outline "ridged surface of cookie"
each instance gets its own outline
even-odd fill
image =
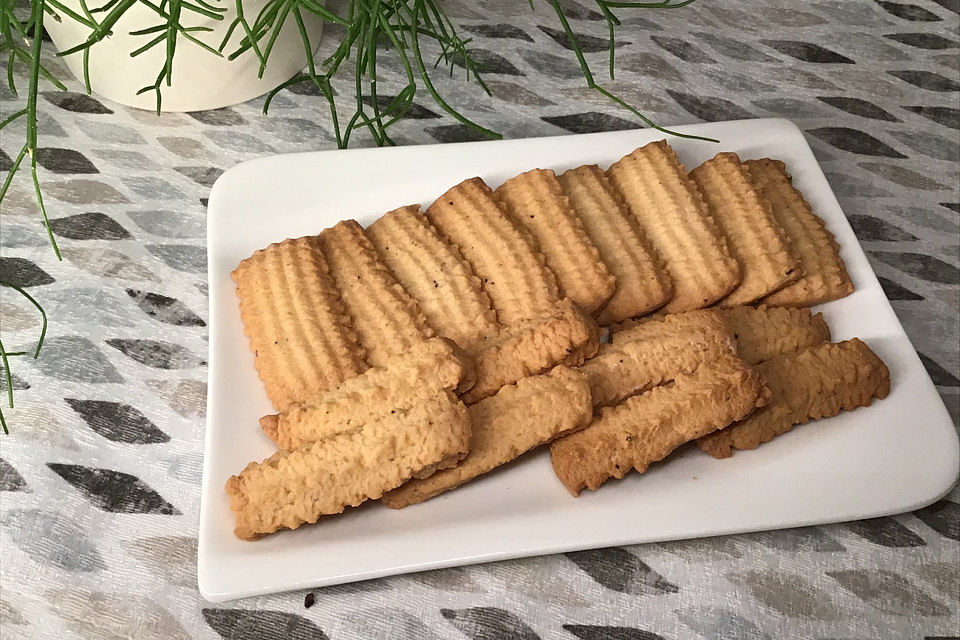
[[[767,158],[758,160],[748,160],[746,164],[753,180],[770,204],[773,215],[784,230],[799,261],[802,274],[799,280],[764,298],[762,302],[774,306],[809,306],[841,298],[853,292],[854,287],[839,253],[839,246],[823,221],[813,213],[809,204],[794,186],[783,162]]]
[[[281,451],[261,462],[250,463],[241,473],[227,480],[226,489],[235,518],[235,534],[242,539],[254,539],[281,529],[295,529],[303,524],[316,522],[322,515],[339,513],[349,506],[356,506],[369,499],[375,499],[411,478],[423,475],[456,462],[468,451],[471,436],[470,419],[467,409],[451,392],[444,390],[427,401],[360,428],[327,437],[289,452]]]
[[[627,320],[612,327],[611,340],[617,344],[643,336],[689,330],[705,323],[720,328],[724,327],[736,340],[738,355],[752,365],[804,347],[816,345],[830,340],[830,330],[821,313],[814,314],[807,308],[762,307],[743,306],[727,309],[713,308],[675,314],[657,315],[647,318]]]
[[[722,307],[732,307],[751,303],[796,281],[801,275],[799,261],[793,254],[785,233],[773,216],[770,205],[753,183],[749,173],[735,153],[725,152],[717,155],[690,172],[690,177],[698,186],[710,214],[726,238],[729,250],[741,267],[741,281],[734,290],[717,303]]]
[[[481,281],[481,287],[489,297],[499,322],[508,326],[536,318],[559,300],[556,278],[547,267],[532,238],[512,221],[500,207],[488,186],[479,178],[471,178],[453,187],[436,200],[426,211],[426,216],[443,238],[457,247]]]
[[[889,370],[864,342],[857,338],[839,343],[826,343],[783,355],[757,365],[756,369],[765,380],[771,392],[770,403],[752,415],[720,432],[700,438],[697,443],[701,449],[717,458],[731,457],[733,449],[752,449],[790,430],[796,425],[870,405],[873,398],[885,398],[890,390]]]
[[[722,310],[715,308],[710,308],[677,313],[659,314],[647,318],[628,320],[611,327],[611,342],[618,343],[661,336],[669,336],[675,333],[691,330],[706,330],[724,332],[729,330]]]
[[[620,194],[664,265],[673,283],[675,296],[662,308],[669,313],[706,307],[729,294],[740,281],[740,267],[729,252],[726,241],[711,217],[696,184],[691,181],[672,148],[664,141],[657,141],[641,147],[612,165],[607,172],[608,178]]]
[[[565,172],[558,176],[559,183],[586,232],[597,248],[600,257],[616,280],[615,292],[596,316],[597,322],[603,326],[650,312],[664,305],[674,295],[672,282],[633,218],[600,167],[596,165],[585,165]]]
[[[311,397],[363,372],[367,365],[337,287],[315,237],[303,237],[272,244],[242,261],[231,275],[236,283],[244,329],[255,357],[255,366],[273,406],[279,410]]]
[[[592,318],[568,299],[564,299],[548,313],[535,320],[513,329],[499,341],[476,353],[475,360],[476,382],[472,389],[460,397],[468,404],[473,404],[494,394],[505,385],[514,383],[527,376],[544,373],[559,364],[578,366],[598,352],[601,331]]]
[[[593,316],[608,302],[616,287],[616,280],[600,257],[599,252],[587,233],[581,220],[577,217],[553,170],[533,169],[509,179],[493,192],[503,208],[519,226],[525,228],[534,239],[548,266],[556,276],[561,295],[570,299]]]
[[[347,380],[335,389],[318,395],[307,402],[295,404],[282,413],[261,418],[260,425],[267,436],[282,450],[290,450],[311,442],[379,420],[398,410],[406,410],[443,390],[462,390],[471,386],[475,380],[472,360],[452,342],[442,338],[434,338],[413,347],[410,351],[394,358],[383,367],[373,367],[359,376]]]
[[[497,335],[498,325],[489,297],[482,291],[479,280],[457,249],[442,239],[417,206],[405,206],[389,212],[369,226],[366,232],[385,263],[402,286],[418,304],[428,323],[438,335],[452,339],[466,351],[471,352],[483,346]]]
[[[411,481],[383,497],[382,502],[392,508],[400,508],[421,502],[458,486],[494,469],[555,438],[583,427],[590,422],[592,411],[589,387],[581,375],[566,367],[558,367],[548,374],[525,378],[512,385],[504,387],[495,395],[468,408],[474,432],[469,454],[457,465],[436,473],[426,479]]]
[[[757,308],[746,306],[724,310],[722,315],[737,341],[737,350],[740,357],[752,365],[806,347],[831,341],[830,330],[821,313],[814,314],[807,308],[761,307]]]
[[[579,369],[589,381],[595,408],[614,405],[628,397],[673,380],[680,375],[692,373],[705,363],[726,356],[736,356],[736,343],[731,333],[718,322],[705,321],[663,332],[657,324],[646,323],[650,331],[644,332],[642,325],[630,333],[629,338],[601,345],[598,355],[586,362]]]
[[[550,449],[552,465],[557,476],[575,497],[585,488],[595,490],[609,478],[621,478],[633,468],[642,474],[651,463],[661,460],[682,444],[724,427],[748,414],[766,401],[767,394],[761,377],[738,358],[727,357],[703,365],[693,373],[678,376],[672,384],[656,387],[645,393],[631,397],[616,406],[605,408],[587,428],[554,442]]]
[[[394,278],[357,222],[348,219],[320,233],[320,244],[332,275],[340,290],[362,347],[366,350],[368,364],[381,367],[393,357],[401,354],[434,334],[416,303]]]

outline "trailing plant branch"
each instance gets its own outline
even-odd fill
[[[260,72],[263,73],[270,43],[261,48],[266,37],[275,38],[283,16],[290,10],[297,20],[308,63],[307,72],[282,84],[267,96],[264,107],[266,113],[278,90],[309,80],[327,100],[338,146],[346,148],[356,128],[366,129],[376,145],[394,145],[389,128],[401,119],[413,105],[417,89],[422,86],[438,106],[462,124],[486,137],[499,138],[499,134],[474,122],[449,104],[442,96],[430,76],[430,70],[444,63],[452,76],[455,65],[465,68],[467,80],[475,80],[486,93],[490,93],[481,76],[479,64],[471,57],[467,46],[469,39],[460,38],[452,22],[435,0],[351,0],[346,9],[346,17],[331,15],[329,10],[318,11],[314,0],[269,0],[251,24],[244,15],[238,14],[229,30],[232,34],[239,25],[244,34],[229,57],[234,59],[249,49],[262,51]],[[305,14],[345,26],[346,31],[336,50],[318,66],[313,59],[314,53],[302,23]],[[384,105],[378,90],[378,48],[386,40],[393,55],[399,58],[406,80],[404,87]],[[339,114],[331,85],[347,59],[354,61],[353,75],[354,106],[345,126],[341,127]],[[426,61],[423,46],[425,38],[440,48],[439,57],[431,64]]]
[[[633,107],[614,94],[598,84],[595,80],[566,15],[558,0],[547,0],[554,9],[566,35],[571,48],[574,52],[588,86],[616,104],[626,109],[646,123],[650,127],[669,135],[682,138],[693,139],[718,143],[717,139],[689,134],[684,134],[659,126]],[[695,0],[687,0],[671,4],[668,0],[658,3],[609,2],[605,0],[596,0],[601,7],[606,6],[608,10],[612,7],[619,6],[638,8],[666,8],[684,6]],[[615,45],[613,38],[613,28],[610,32],[611,62],[613,49]],[[608,16],[608,24],[615,24],[619,22],[611,12],[612,19]],[[611,66],[611,78],[613,74]]]
[[[52,232],[43,199],[37,172],[38,129],[37,118],[37,101],[40,77],[48,78],[60,89],[67,89],[41,63],[43,23],[47,8],[46,0],[32,0],[30,18],[23,24],[15,14],[12,3],[3,3],[0,13],[0,51],[8,51],[8,82],[13,93],[17,95],[13,65],[17,59],[27,65],[28,82],[25,108],[17,111],[0,122],[0,131],[21,118],[25,119],[26,128],[24,142],[9,170],[0,190],[0,202],[3,202],[13,180],[25,160],[29,161],[31,177],[39,210],[50,243],[58,260],[62,260],[61,252]],[[11,283],[0,281],[0,285],[15,290],[37,308],[42,318],[42,330],[32,357],[38,358],[46,335],[48,325],[46,313],[41,304],[22,288]],[[2,363],[9,407],[13,407],[12,375],[9,356],[26,355],[25,351],[8,352],[0,340],[0,359]],[[9,433],[5,417],[0,409],[0,426],[5,434]],[[18,37],[29,43],[29,50],[25,49],[18,41]],[[28,39],[27,34],[32,31],[33,37]]]
[[[26,299],[39,311],[42,321],[42,327],[33,355],[34,359],[38,358],[47,333],[48,323],[47,315],[41,304],[22,287],[0,280],[0,287],[5,287],[13,289]],[[9,362],[9,357],[28,355],[26,351],[7,352],[0,339],[0,361],[3,367],[8,407],[13,408],[14,404],[11,368]],[[4,434],[9,434],[7,423],[0,407],[0,421]]]
[[[29,163],[35,193],[43,224],[50,243],[58,259],[62,260],[59,248],[50,227],[37,174],[37,160],[36,156],[38,135],[37,124],[37,102],[40,76],[52,79],[58,88],[67,89],[41,64],[41,54],[43,25],[46,9],[46,0],[33,0],[31,15],[25,25],[17,18],[11,4],[5,3],[0,11],[0,36],[3,40],[0,49],[9,51],[8,66],[8,80],[12,91],[16,94],[16,86],[12,70],[15,57],[28,64],[28,80],[26,107],[5,119],[0,125],[0,131],[22,117],[26,122],[25,140],[0,190],[0,203],[5,197],[14,177],[26,159]],[[17,40],[17,34],[27,41],[27,33],[32,30],[34,36],[29,41],[30,49],[26,50]]]

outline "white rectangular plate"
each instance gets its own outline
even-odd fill
[[[809,525],[892,514],[922,507],[948,492],[958,473],[958,440],[947,411],[894,313],[801,131],[787,120],[767,119],[682,126],[678,131],[718,138],[719,144],[673,138],[669,141],[689,168],[722,151],[737,151],[744,159],[770,156],[785,160],[799,187],[836,236],[857,291],[849,297],[821,306],[836,340],[861,336],[890,367],[892,393],[870,407],[801,427],[753,451],[736,452],[731,459],[716,460],[689,446],[641,475],[634,473],[574,500],[554,476],[546,451],[538,451],[450,493],[396,512],[374,502],[296,530],[249,543],[236,539],[223,483],[252,460],[267,458],[275,449],[258,428],[257,418],[272,411],[257,375],[242,327],[230,271],[255,250],[285,238],[312,234],[349,217],[367,225],[389,209],[412,203],[428,204],[450,186],[478,174],[494,187],[515,174],[536,167],[562,170],[590,162],[607,166],[640,145],[665,137],[652,129],[533,139],[309,153],[262,158],[241,164],[222,175],[211,190],[208,217],[210,320],[209,395],[199,538],[199,589],[206,599],[220,601],[278,591],[329,585],[413,571],[599,547]]]

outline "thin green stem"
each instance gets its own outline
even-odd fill
[[[331,22],[347,27],[350,26],[350,22],[327,9],[322,5],[311,0],[298,0],[298,4],[312,13],[325,20]]]
[[[176,28],[168,28],[166,35],[166,45],[165,76],[167,87],[171,86],[172,82],[173,58],[175,54],[178,32],[178,28],[182,29],[179,23],[181,11],[183,5],[182,0],[169,0],[170,11],[167,25],[174,26]],[[219,20],[223,18],[218,14],[212,14]]]
[[[555,10],[570,44],[580,64],[582,72],[587,82],[588,87],[595,90],[616,104],[626,109],[639,118],[650,127],[667,134],[682,138],[693,139],[718,143],[716,139],[688,134],[682,134],[660,126],[656,124],[636,109],[628,104],[620,98],[596,83],[583,54],[575,35],[570,26],[566,16],[558,0],[547,0]]]
[[[570,26],[565,13],[557,0],[548,0],[555,11],[566,35],[571,48],[574,52],[589,87],[594,88],[596,84],[575,35]]]
[[[49,72],[42,64],[38,64],[37,67],[38,74],[42,76],[56,86],[60,90],[65,91],[66,87],[63,83]],[[21,49],[14,50],[15,55],[29,67],[32,69],[34,64],[34,60],[31,53]]]
[[[49,241],[53,248],[56,256],[61,262],[63,259],[58,244],[55,239],[51,228],[44,203],[37,173],[36,162],[36,154],[35,151],[31,153],[31,173],[37,202],[42,215],[43,223],[47,233]]]
[[[615,51],[616,47],[615,38],[615,28],[620,25],[620,21],[606,5],[598,1],[598,5],[600,8],[608,25],[609,47],[609,60],[608,64],[610,79],[615,80]]]
[[[91,46],[110,34],[112,28],[116,23],[138,0],[119,0],[118,4],[114,6],[83,43],[79,44],[64,51],[59,52],[57,56],[66,56]],[[32,0],[36,3],[38,2],[42,5],[46,0]]]
[[[314,60],[314,50],[309,38],[301,12],[299,7],[295,7],[293,13],[305,52],[308,65],[309,77],[316,87],[327,100],[330,109],[333,126],[338,148],[342,148],[342,138],[333,91],[327,76],[318,77]],[[264,105],[265,113],[275,93],[271,92]]]
[[[171,2],[171,5],[178,4],[177,13],[179,14],[180,10],[185,9],[212,19],[219,21],[223,21],[223,16],[221,12],[217,11],[213,11],[204,7],[188,2],[182,1],[184,2]],[[175,12],[171,6],[171,16]]]
[[[359,42],[357,50],[357,58],[355,66],[355,91],[357,119],[361,122],[356,126],[366,126],[378,147],[383,145],[382,137],[370,118],[365,113],[362,88],[364,72],[371,47],[375,50],[375,42],[370,35],[372,27],[369,23],[370,14],[365,7],[362,19],[364,36]]]
[[[0,190],[0,201],[3,200],[12,181],[19,168],[21,163],[27,152],[27,148],[25,144],[21,149],[18,155],[14,161]]]
[[[470,120],[454,109],[440,96],[429,77],[422,57],[417,30],[420,14],[423,9],[423,0],[415,0],[415,5],[412,15],[411,44],[418,70],[426,88],[436,103],[452,117],[466,126],[493,139],[502,139],[502,135],[484,127]]]
[[[8,55],[7,74],[8,86],[15,97],[19,97],[16,89],[14,77],[14,65],[16,57],[16,50],[11,50]]]
[[[77,22],[91,29],[95,29],[98,26],[95,20],[85,15],[81,15],[72,10],[57,0],[45,0],[46,6],[51,7],[60,13],[62,13]]]
[[[692,3],[697,0],[684,0],[680,2],[673,2],[670,0],[666,0],[659,2],[641,2],[629,0],[598,0],[599,4],[614,8],[643,9],[672,9],[684,7]]]
[[[17,112],[16,112],[5,119],[0,123],[0,130],[15,120],[22,116],[27,114],[28,110],[25,108]]]
[[[6,387],[8,406],[12,409],[14,406],[13,391],[12,376],[9,363],[8,355],[0,339],[0,358],[3,364]],[[5,434],[10,435],[4,420],[2,426]]]
[[[211,11],[222,14],[226,12],[226,7],[221,7],[214,5],[210,3],[205,0],[195,0],[196,4],[197,4]]]
[[[146,43],[142,46],[130,52],[129,57],[136,57],[147,51],[167,39],[167,33],[162,33]]]
[[[374,113],[374,121],[380,137],[379,144],[395,144],[386,131],[380,110],[377,88],[377,69],[376,65],[377,37],[380,32],[378,17],[381,11],[381,0],[373,0],[373,4],[368,9],[370,15],[367,50],[368,48],[368,56],[366,72],[370,89],[371,106]]]
[[[675,137],[719,143],[719,140],[712,138],[689,134],[683,134],[667,128],[659,126],[620,98],[598,85],[592,87],[613,102],[628,110],[643,121],[649,126],[654,129]]]
[[[110,11],[120,0],[110,0],[107,3],[91,10],[91,13],[102,13]]]
[[[33,0],[33,10],[31,19],[34,26],[34,37],[31,43],[31,64],[27,102],[27,121],[25,151],[30,156],[31,172],[37,201],[50,242],[58,259],[62,260],[61,252],[50,227],[40,188],[36,167],[37,135],[37,101],[40,70],[40,64],[45,0]]]
[[[43,307],[22,287],[4,281],[0,281],[0,286],[7,287],[13,289],[19,293],[24,297],[40,312],[42,320],[42,329],[32,358],[36,359],[39,355],[46,336],[48,325],[48,321],[46,313]],[[8,353],[8,355],[26,355],[26,352],[17,352],[15,353]]]
[[[293,5],[294,0],[286,0],[282,5],[278,12],[271,35],[264,50],[264,61],[260,67],[258,76],[262,78],[266,68],[266,61],[269,57],[283,27],[287,17]]]
[[[88,94],[92,92],[89,70],[89,57],[90,49],[86,49],[83,51],[82,62],[82,66],[83,78],[85,89]]]
[[[137,37],[141,36],[150,35],[156,33],[162,32],[167,30],[167,24],[158,24],[156,25],[138,30],[128,32],[128,35]]]

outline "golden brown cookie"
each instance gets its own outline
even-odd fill
[[[242,539],[254,539],[284,528],[295,529],[303,524],[316,522],[322,515],[340,513],[348,506],[356,506],[369,499],[375,499],[413,477],[421,477],[456,462],[468,451],[471,436],[470,419],[466,408],[451,391],[441,391],[427,401],[360,428],[327,437],[289,452],[280,451],[261,462],[250,463],[240,474],[229,479],[225,487],[235,519],[235,534]]]
[[[363,352],[351,327],[351,319],[345,310],[339,289],[332,278],[316,237],[303,237],[269,245],[241,262],[231,275],[236,283],[244,329],[255,357],[255,366],[274,407],[281,411],[295,402],[306,400],[319,392],[333,388],[345,380],[360,374],[367,368]]]
[[[677,332],[691,330],[709,330],[726,332],[728,328],[722,309],[710,308],[677,313],[658,314],[645,318],[628,320],[611,327],[611,342],[618,343],[640,339],[648,339],[655,336],[668,336]]]
[[[476,384],[460,397],[469,405],[493,395],[504,385],[515,383],[522,378],[543,373],[559,364],[578,366],[598,352],[601,331],[592,318],[568,299],[564,299],[547,313],[533,321],[527,322],[504,333],[500,340],[475,353]]]
[[[732,335],[723,324],[715,321],[713,315],[689,311],[691,321],[663,332],[661,323],[651,322],[640,325],[613,343],[602,344],[598,355],[584,363],[579,369],[589,381],[595,408],[614,405],[628,397],[673,380],[679,375],[692,373],[705,363],[724,356],[731,357],[736,355],[736,343]]]
[[[492,470],[557,437],[581,428],[590,422],[592,411],[589,387],[582,376],[569,368],[561,366],[547,374],[525,378],[514,384],[503,387],[497,394],[468,408],[473,426],[473,437],[469,453],[458,465],[436,473],[426,479],[410,481],[399,488],[384,495],[381,501],[389,507],[397,509],[421,502],[456,487]]]
[[[516,225],[501,209],[488,186],[479,178],[471,178],[449,189],[427,209],[426,216],[443,238],[457,247],[481,281],[482,288],[489,297],[500,324],[510,326],[536,318],[555,304],[559,299],[556,278],[546,265],[533,240],[526,231]]]
[[[749,172],[735,153],[725,152],[717,155],[690,172],[690,177],[698,186],[711,216],[725,236],[730,252],[741,266],[741,280],[735,289],[716,304],[722,307],[732,307],[751,303],[784,287],[801,276],[799,261],[793,254],[785,233],[772,214],[769,204],[752,182]]]
[[[607,325],[650,312],[664,305],[673,296],[673,286],[669,277],[633,218],[600,167],[596,165],[585,165],[567,171],[558,176],[559,183],[586,232],[598,250],[600,257],[617,281],[613,295],[595,317],[600,325]]]
[[[872,398],[885,398],[889,392],[890,383],[888,368],[863,342],[857,338],[839,343],[825,343],[780,356],[757,365],[756,369],[766,382],[771,392],[770,402],[752,415],[720,432],[701,437],[697,443],[702,450],[717,458],[731,457],[733,449],[752,449],[792,429],[794,425],[825,417],[830,417],[858,407],[870,405]]]
[[[753,307],[744,306],[727,309],[714,308],[676,314],[657,315],[652,317],[625,321],[612,328],[611,340],[617,344],[641,336],[649,336],[658,332],[667,333],[695,329],[700,325],[708,324],[720,329],[724,327],[736,339],[738,355],[748,363],[753,364],[808,346],[819,344],[830,339],[830,331],[821,313],[813,314],[806,308]]]
[[[808,308],[756,307],[743,306],[724,310],[722,316],[737,340],[737,350],[740,357],[752,365],[802,348],[830,341],[830,331],[821,313],[813,314]]]
[[[320,394],[306,402],[294,404],[282,413],[261,418],[260,425],[266,435],[282,450],[290,450],[336,433],[347,431],[381,420],[399,410],[406,411],[442,390],[464,391],[472,386],[475,380],[472,360],[451,341],[441,338],[434,338],[412,347],[410,351],[395,357],[383,367],[374,367],[359,376],[347,380],[335,389]]]
[[[536,242],[548,266],[556,275],[561,295],[570,299],[591,315],[595,315],[607,302],[614,293],[616,282],[571,206],[553,170],[533,169],[509,179],[496,189],[494,193],[505,212],[520,226],[526,229]]]
[[[357,221],[346,220],[320,233],[320,243],[332,275],[340,290],[348,311],[354,322],[353,326],[367,354],[367,362],[372,366],[381,366],[395,356],[405,352],[415,345],[432,336],[433,332],[416,303],[397,282],[382,261]]]
[[[710,215],[697,186],[689,177],[673,150],[665,141],[661,140],[641,147],[612,165],[607,171],[610,181],[620,194],[664,265],[674,285],[674,296],[662,309],[667,312],[677,312],[706,307],[729,294],[740,282],[740,267],[730,254],[726,240]]]
[[[802,276],[795,282],[764,298],[761,302],[773,306],[809,306],[841,298],[853,292],[854,287],[839,253],[839,246],[823,221],[813,213],[810,206],[799,191],[792,185],[792,179],[782,161],[768,159],[748,160],[746,164],[753,180],[770,204],[772,213],[789,238],[793,250],[799,259]]]
[[[616,406],[605,408],[589,427],[553,442],[550,449],[552,465],[559,479],[575,497],[584,487],[594,491],[609,478],[622,478],[631,468],[643,473],[651,463],[661,460],[683,444],[741,419],[766,401],[767,394],[761,377],[738,358],[728,356],[699,367],[694,373],[678,375],[672,384],[655,387],[645,393],[631,397]]]
[[[366,231],[383,260],[403,287],[418,304],[429,324],[438,335],[450,338],[468,352],[481,348],[498,334],[498,325],[489,297],[482,291],[479,280],[456,248],[443,240],[417,206],[404,206],[389,212],[369,226]]]

